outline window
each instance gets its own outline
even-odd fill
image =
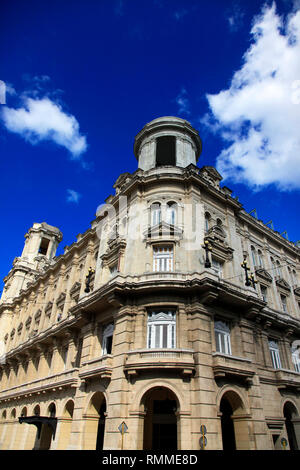
[[[222,263],[213,257],[212,258],[212,269],[214,269],[216,273],[219,277],[222,277],[223,269],[223,263]]]
[[[161,312],[152,312],[148,314],[148,323],[147,340],[147,344],[148,348],[176,348],[176,313],[173,311],[163,311]]]
[[[153,271],[157,272],[164,271],[173,271],[173,247],[171,246],[157,246],[153,247]]]
[[[260,285],[261,295],[264,302],[268,302],[267,293],[267,287],[266,287],[262,285]]]
[[[110,267],[110,272],[111,276],[115,276],[118,272],[118,263],[116,263]]]
[[[48,245],[49,247],[50,240],[45,238],[42,238],[39,249],[38,253],[44,255],[46,255],[48,250]]]
[[[282,307],[282,309],[286,314],[287,312],[287,301],[286,296],[282,295],[280,295]]]
[[[281,367],[281,363],[278,345],[276,341],[272,340],[269,341],[269,346],[272,362],[274,368],[276,369],[280,369]]]
[[[175,166],[176,164],[176,138],[173,136],[163,136],[157,138],[156,143],[156,166],[170,165]]]
[[[230,331],[230,328],[228,324],[222,321],[216,321],[214,327],[215,332],[216,350],[221,353],[231,355]]]
[[[282,275],[280,263],[279,261],[276,261],[276,273],[279,278],[282,278]]]
[[[208,231],[210,227],[210,215],[207,211],[205,214],[205,232],[209,232]]]
[[[261,250],[258,250],[257,254],[258,258],[258,263],[259,267],[263,268],[264,266],[263,262],[263,258]]]
[[[113,323],[111,323],[104,328],[103,333],[103,344],[102,353],[103,355],[112,353],[112,347],[113,335],[114,327]]]
[[[255,248],[252,245],[251,247],[251,251],[253,266],[256,266],[257,265],[256,256]]]
[[[274,278],[276,275],[276,265],[274,260],[271,256],[270,260],[271,260],[272,267],[272,271]]]
[[[168,202],[167,207],[167,223],[169,223],[171,225],[175,225],[176,221],[177,204],[174,202]]]
[[[161,221],[161,207],[160,203],[153,203],[151,207],[151,225],[154,226],[160,223]]]
[[[295,370],[300,373],[300,351],[299,347],[292,347],[291,350],[292,356],[292,360],[294,364]]]

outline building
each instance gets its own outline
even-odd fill
[[[299,286],[300,248],[247,212],[229,188],[220,186],[222,176],[211,166],[197,167],[202,145],[198,132],[185,120],[173,117],[163,117],[149,122],[135,137],[134,151],[139,167],[133,174],[121,174],[114,185],[115,194],[108,197],[88,230],[56,258],[55,251],[63,236],[58,229],[45,223],[35,223],[25,236],[26,240],[22,255],[14,260],[12,269],[6,278],[0,306],[0,330],[3,349],[0,377],[0,440],[2,449],[200,449],[201,430],[206,430],[206,449],[300,449],[300,362],[297,347],[300,343],[300,290]]]

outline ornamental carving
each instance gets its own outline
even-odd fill
[[[273,282],[273,278],[272,277],[264,268],[260,268],[256,270],[255,273],[257,277],[267,282],[267,283],[271,283]]]
[[[276,286],[285,291],[290,292],[290,287],[288,283],[282,278],[280,278],[276,280]]]

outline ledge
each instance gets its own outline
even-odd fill
[[[279,390],[286,389],[293,389],[299,392],[300,390],[300,373],[294,371],[283,369],[279,369],[275,371],[275,373],[277,386]]]
[[[212,354],[213,360],[213,370],[215,378],[228,377],[240,378],[248,384],[252,385],[255,372],[252,365],[252,361],[248,359],[224,354],[216,352]]]
[[[83,381],[90,380],[94,378],[106,379],[110,379],[112,374],[112,355],[107,354],[99,358],[88,361],[82,363],[82,368],[79,374],[79,378]]]
[[[0,394],[0,402],[26,395],[38,394],[45,393],[46,391],[59,389],[59,390],[65,387],[76,387],[78,384],[78,368],[75,368],[68,370],[49,376],[23,384],[19,386],[12,387],[11,389],[2,390]]]
[[[187,349],[179,349],[175,348],[173,349],[140,349],[127,352],[124,368],[124,371],[127,376],[134,376],[139,375],[148,371],[159,370],[163,369],[165,370],[178,371],[183,376],[191,377],[195,370],[194,351]]]

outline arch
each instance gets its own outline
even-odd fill
[[[204,216],[205,222],[205,232],[209,232],[207,231],[209,230],[211,221],[211,217],[210,213],[206,211]]]
[[[167,213],[167,223],[169,223],[171,225],[175,225],[177,221],[178,204],[174,201],[168,201],[166,205]]]
[[[53,402],[49,404],[48,408],[47,412],[48,410],[48,416],[51,417],[55,417],[56,415],[56,406],[54,402]]]
[[[190,396],[186,394],[182,394],[182,391],[176,388],[172,383],[167,380],[161,379],[163,380],[158,380],[154,379],[149,384],[149,382],[141,387],[136,394],[133,400],[132,399],[132,404],[131,411],[136,412],[136,411],[143,412],[144,410],[143,398],[146,393],[150,390],[154,388],[159,387],[167,388],[176,395],[178,402],[180,411],[185,411],[189,409],[189,404],[186,399]]]
[[[5,410],[4,409],[1,416],[2,420],[6,420],[7,415],[7,411]]]
[[[70,440],[72,423],[74,410],[74,402],[72,399],[68,399],[68,400],[63,408],[62,415],[60,419],[60,425],[58,442],[57,446],[57,450],[66,450],[68,447]]]
[[[221,433],[223,450],[245,450],[251,448],[250,440],[251,428],[251,416],[247,410],[245,404],[246,402],[239,392],[231,388],[226,388],[219,394],[218,407],[221,419]]]
[[[27,408],[28,407],[24,406],[21,411],[20,416],[23,417],[27,417]]]
[[[36,416],[40,416],[40,405],[37,404],[34,408],[33,410],[33,414]]]
[[[151,226],[154,226],[161,223],[162,217],[161,203],[157,201],[152,203],[151,202],[150,211],[150,222]]]
[[[286,400],[283,406],[283,414],[285,419],[285,423],[286,429],[289,445],[290,450],[296,450],[300,449],[300,443],[299,414],[297,408],[294,403],[290,400]]]
[[[90,398],[87,407],[86,412],[84,415],[85,421],[83,441],[83,449],[88,450],[102,450],[103,448],[105,433],[105,426],[106,412],[107,406],[105,397],[103,393],[97,390]]]
[[[14,419],[16,418],[16,408],[13,408],[10,415],[11,418]]]
[[[143,450],[176,450],[180,441],[179,424],[178,420],[180,405],[177,395],[167,387],[155,386],[148,389],[141,398],[141,406],[144,410],[143,431]]]

